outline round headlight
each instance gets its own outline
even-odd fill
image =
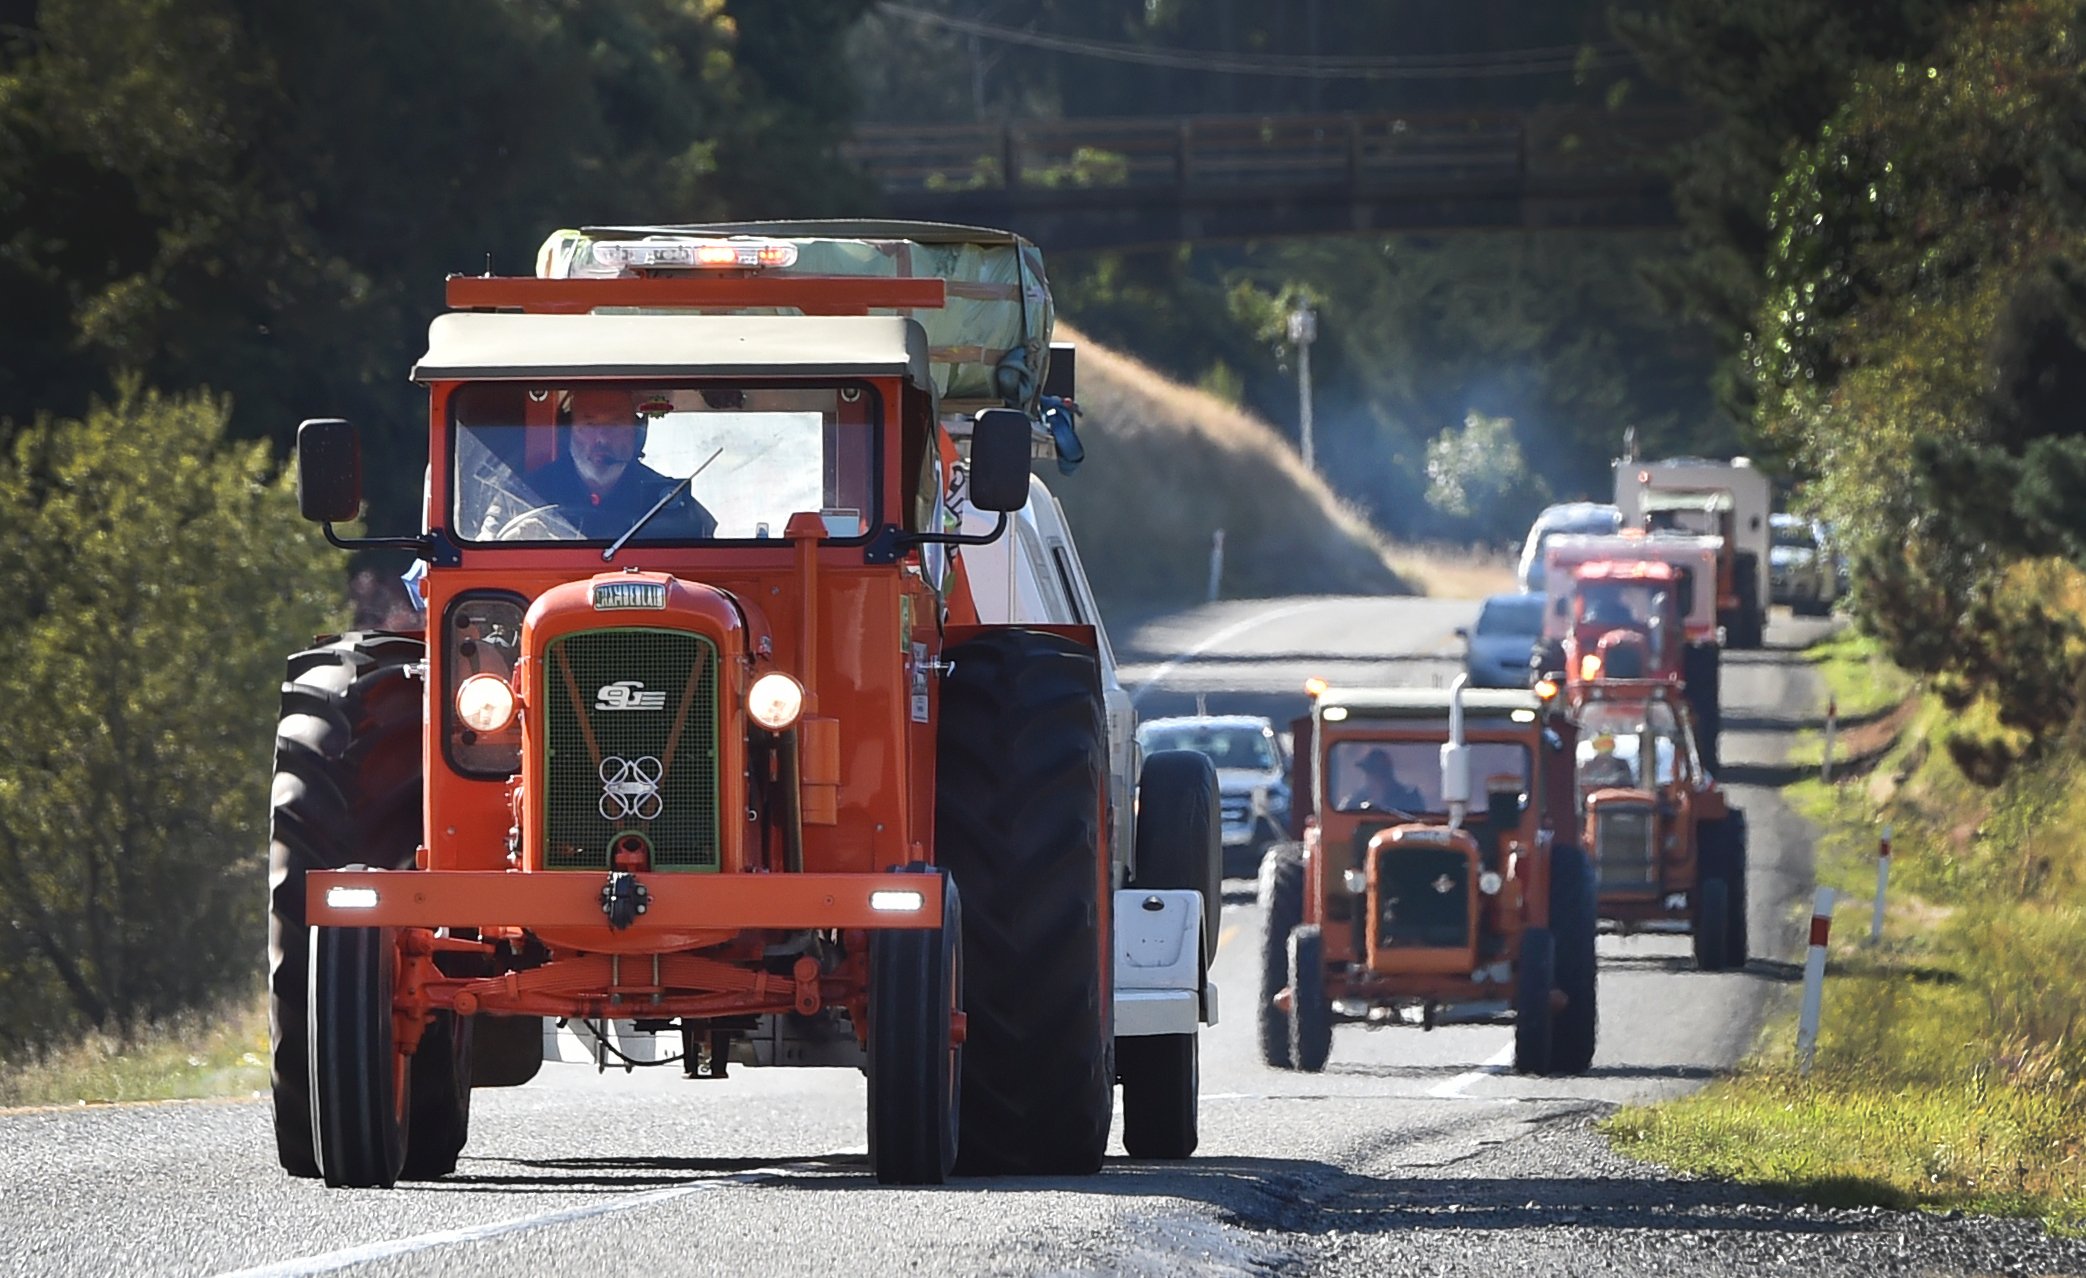
[[[481,734],[493,733],[505,728],[513,721],[516,710],[516,698],[506,679],[494,674],[483,673],[470,676],[459,685],[456,696],[456,708],[459,718],[465,726]]]
[[[779,672],[771,672],[755,681],[748,693],[747,710],[756,723],[771,731],[781,731],[792,725],[803,711],[803,687],[793,677]]]

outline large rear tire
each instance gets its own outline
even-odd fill
[[[1123,1091],[1123,1141],[1126,1152],[1134,1158],[1174,1160],[1189,1158],[1199,1144],[1199,1033],[1181,1033],[1122,1038],[1117,1041],[1118,1065]]]
[[[1516,973],[1513,1069],[1518,1073],[1533,1075],[1549,1074],[1553,1067],[1555,1022],[1551,994],[1556,984],[1556,942],[1550,928],[1529,928],[1522,935]]]
[[[321,927],[311,929],[308,1000],[311,1120],[316,1164],[328,1187],[391,1188],[403,1169],[410,1116],[409,1088],[401,1088],[402,1059],[396,1051],[393,1029],[397,939],[390,929]]]
[[[947,651],[953,667],[942,683],[936,808],[938,860],[960,887],[967,922],[961,942],[968,1030],[962,1059],[959,1174],[1090,1174],[1100,1167],[1109,1134],[1115,1073],[1100,950],[1108,926],[1101,888],[1107,756],[1098,662],[1092,650],[1049,633],[1011,629],[986,632]]]
[[[959,1137],[962,1046],[952,1041],[952,1014],[963,1007],[960,966],[961,914],[957,888],[945,882],[941,928],[934,930],[883,930],[872,935],[868,1047],[869,1143],[871,1167],[880,1183],[908,1185],[943,1184],[954,1167]]]
[[[1759,561],[1752,552],[1741,551],[1736,554],[1734,565],[1734,584],[1740,599],[1737,626],[1740,635],[1734,637],[1733,646],[1745,650],[1756,650],[1763,647],[1766,615],[1758,587]]]
[[[1721,705],[1720,686],[1721,649],[1714,644],[1689,645],[1684,651],[1683,667],[1684,695],[1690,707],[1696,741],[1697,753],[1704,768],[1713,776],[1720,768]]]
[[[1304,866],[1298,845],[1289,844],[1271,847],[1262,860],[1257,893],[1263,918],[1261,945],[1261,983],[1257,1020],[1259,1042],[1263,1061],[1272,1068],[1290,1069],[1295,1067],[1291,1049],[1291,1016],[1278,1005],[1275,998],[1290,984],[1288,941],[1292,931],[1303,922]]]
[[[357,863],[386,868],[409,868],[422,834],[421,686],[407,672],[425,657],[425,646],[416,639],[374,632],[351,633],[291,657],[282,691],[271,800],[269,888],[269,1002],[274,1123],[279,1161],[293,1176],[316,1176],[307,1021],[309,940],[305,912],[305,874]]]
[[[1554,965],[1557,987],[1565,994],[1565,1006],[1555,1017],[1549,1072],[1562,1075],[1581,1074],[1591,1066],[1596,1046],[1598,1019],[1598,985],[1596,951],[1597,903],[1593,869],[1585,853],[1576,847],[1560,846],[1551,852],[1550,919],[1555,948]]]
[[[1326,987],[1323,935],[1319,925],[1306,924],[1295,928],[1289,933],[1288,960],[1292,1007],[1290,1019],[1290,1055],[1296,1069],[1309,1073],[1322,1072],[1329,1058],[1332,1034],[1332,1011]]]
[[[1218,778],[1208,757],[1196,751],[1170,750],[1147,755],[1142,767],[1137,794],[1134,885],[1147,890],[1193,890],[1201,893],[1204,910],[1202,952],[1205,965],[1213,959],[1221,909],[1222,852]]]
[[[1699,971],[1723,971],[1729,966],[1730,889],[1720,863],[1722,858],[1708,856],[1706,847],[1699,852],[1702,868],[1694,898],[1693,925],[1693,954]]]
[[[1743,810],[1731,809],[1724,818],[1702,824],[1700,837],[1706,866],[1712,867],[1724,886],[1724,950],[1722,968],[1741,969],[1750,961],[1747,876],[1748,867],[1746,818]]]

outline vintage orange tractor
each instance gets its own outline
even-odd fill
[[[1721,648],[1715,602],[1705,583],[1713,582],[1720,543],[1714,538],[1627,531],[1621,534],[1557,536],[1546,547],[1544,636],[1532,655],[1531,682],[1546,679],[1566,686],[1596,678],[1659,678],[1678,684],[1694,709],[1701,754],[1711,772],[1717,768],[1721,718],[1720,698]]]
[[[1196,1147],[1197,1029],[1216,1015],[1208,973],[1218,860],[1216,778],[1200,755],[1155,754],[1138,775],[1107,649],[1074,553],[1056,555],[1045,609],[1029,554],[985,554],[1002,537],[1070,542],[1030,463],[1047,442],[1050,298],[1034,246],[1002,232],[911,224],[806,224],[564,231],[546,244],[536,278],[454,277],[413,377],[429,388],[431,453],[423,531],[405,539],[340,538],[361,505],[359,446],[348,422],[309,420],[298,431],[301,504],[339,545],[403,547],[419,557],[424,630],[333,637],[290,659],[277,744],[271,847],[271,1030],[277,1152],[288,1171],[351,1187],[447,1174],[466,1141],[472,1087],[516,1084],[573,1052],[599,1066],[677,1062],[691,1078],[726,1079],[730,1065],[851,1065],[867,1072],[869,1161],[879,1181],[936,1184],[952,1172],[1085,1173],[1100,1166],[1119,1080],[1131,1154],[1180,1158]]]
[[[1594,851],[1600,915],[1624,931],[1685,929],[1691,933],[1697,967],[1706,971],[1743,967],[1747,959],[1747,833],[1744,812],[1732,806],[1702,764],[1694,744],[1691,708],[1670,681],[1603,679],[1577,685],[1569,692],[1577,727],[1577,772],[1584,816],[1585,845]]]
[[[1317,1071],[1327,1062],[1335,1020],[1434,1025],[1512,1019],[1515,1069],[1534,1074],[1578,1074],[1592,1063],[1596,1035],[1595,890],[1592,866],[1574,838],[1571,724],[1533,691],[1466,690],[1461,676],[1452,689],[1324,689],[1297,728],[1298,754],[1311,759],[1305,838],[1270,849],[1261,866],[1260,894],[1264,917],[1259,1035],[1264,1059],[1272,1066]],[[1486,779],[1482,805],[1471,806],[1473,773]]]

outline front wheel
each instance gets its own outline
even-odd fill
[[[958,1146],[962,1048],[952,1037],[953,1015],[963,1007],[959,959],[962,918],[955,885],[944,879],[942,926],[935,930],[886,930],[873,933],[870,944],[871,970],[868,1055],[870,1163],[879,1183],[912,1185],[943,1184],[953,1168]]]
[[[308,1004],[311,1116],[317,1166],[326,1183],[332,1187],[389,1188],[395,1183],[404,1165],[409,1113],[406,1059],[396,1051],[392,1021],[396,964],[395,936],[389,929],[317,927],[311,930]]]
[[[1122,1085],[1123,1139],[1126,1152],[1134,1158],[1173,1160],[1189,1158],[1199,1144],[1199,1034],[1187,1033],[1129,1037],[1117,1039],[1117,1062]]]
[[[1326,988],[1323,937],[1318,925],[1302,925],[1289,933],[1289,973],[1292,1004],[1290,1054],[1297,1070],[1313,1073],[1323,1070],[1329,1057],[1332,1033],[1332,1017],[1330,1001]]]
[[[1516,974],[1514,1042],[1514,1070],[1520,1074],[1540,1075],[1552,1072],[1555,1017],[1551,995],[1556,986],[1556,942],[1550,928],[1529,928],[1522,935]]]
[[[1304,867],[1299,848],[1294,844],[1273,846],[1263,857],[1259,880],[1259,902],[1263,917],[1260,995],[1256,1022],[1263,1061],[1272,1068],[1288,1069],[1295,1068],[1291,1048],[1291,1015],[1278,1004],[1277,998],[1290,984],[1288,943],[1291,932],[1303,921]]]

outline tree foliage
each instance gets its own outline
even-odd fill
[[[342,414],[362,420],[371,453],[373,523],[397,527],[415,514],[426,432],[404,375],[440,302],[443,275],[495,267],[526,273],[542,235],[560,225],[832,212],[858,195],[833,162],[849,90],[838,39],[869,0],[615,0],[372,0],[340,5],[268,4],[245,0],[42,0],[0,53],[0,294],[10,301],[0,312],[0,421],[81,411],[114,367],[135,370],[160,387],[211,385],[235,395],[235,433],[284,441],[300,416]]]
[[[0,740],[0,905],[0,1049],[82,1022],[120,1033],[212,997],[254,971],[264,899],[267,773],[284,644],[320,630],[335,611],[337,558],[299,517],[290,485],[264,444],[227,441],[228,405],[206,395],[159,397],[131,380],[77,421],[43,418],[18,433],[0,466],[0,592],[18,604],[0,615]]]

